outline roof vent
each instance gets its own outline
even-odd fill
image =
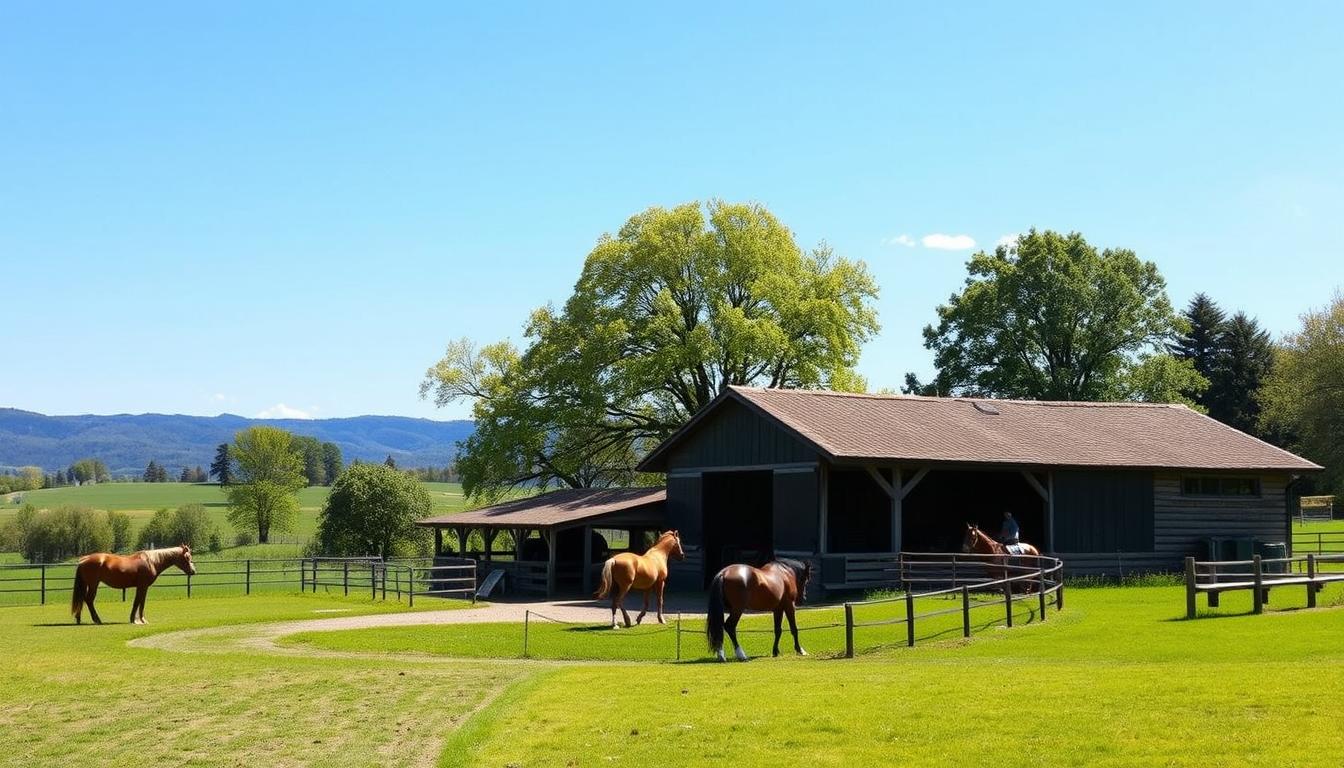
[[[1000,415],[1000,412],[997,407],[990,403],[986,403],[977,401],[972,401],[972,405],[980,412],[990,415]]]

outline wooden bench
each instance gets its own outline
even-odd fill
[[[1201,592],[1206,594],[1208,607],[1215,608],[1219,606],[1219,595],[1226,591],[1251,590],[1253,595],[1253,613],[1260,614],[1268,602],[1270,588],[1282,586],[1305,586],[1307,590],[1307,608],[1316,608],[1316,595],[1327,583],[1344,581],[1344,572],[1320,572],[1317,561],[1344,562],[1344,557],[1309,554],[1304,557],[1263,560],[1258,554],[1248,561],[1218,561],[1198,562],[1192,557],[1185,558],[1185,568],[1187,599],[1187,618],[1195,618],[1197,612],[1196,597]],[[1251,566],[1250,578],[1223,582],[1218,579],[1218,567]],[[1264,573],[1265,563],[1281,563],[1290,567],[1286,573]],[[1305,564],[1306,575],[1294,575],[1290,569],[1293,563]],[[1204,574],[1212,580],[1200,580]],[[1200,568],[1207,569],[1207,574],[1200,573]],[[1245,573],[1236,573],[1239,578]]]

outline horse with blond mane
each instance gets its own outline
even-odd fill
[[[80,557],[75,573],[71,609],[77,624],[82,623],[82,609],[86,604],[94,624],[102,624],[94,605],[99,583],[120,589],[136,588],[136,594],[132,605],[129,624],[145,624],[144,609],[147,591],[161,573],[172,566],[178,567],[190,576],[196,573],[189,545],[139,551],[127,556],[105,553],[94,553]]]
[[[603,566],[600,585],[594,596],[600,600],[611,594],[611,628],[619,628],[615,614],[619,608],[623,616],[626,628],[632,626],[629,614],[623,606],[623,599],[632,588],[644,591],[644,605],[635,622],[640,623],[649,610],[650,592],[657,590],[657,620],[661,625],[666,623],[663,615],[665,586],[668,574],[668,560],[670,556],[683,561],[685,557],[677,530],[671,530],[661,534],[655,544],[642,555],[631,552],[624,552],[607,559]]]

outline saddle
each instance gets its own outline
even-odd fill
[[[1019,556],[1027,554],[1027,545],[1020,543],[1016,543],[1012,544],[1008,544],[1004,545],[1005,550],[1011,555],[1017,555]]]

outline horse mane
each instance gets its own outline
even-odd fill
[[[796,559],[777,557],[769,562],[768,565],[773,565],[785,568],[792,572],[796,583],[801,585],[808,568],[808,565]]]
[[[173,553],[180,555],[182,547],[176,547],[160,548],[144,550],[136,553],[140,555],[157,570]]]

